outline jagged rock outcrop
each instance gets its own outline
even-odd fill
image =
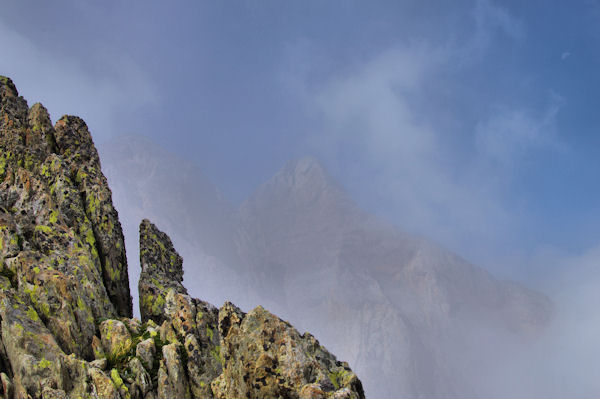
[[[83,120],[72,116],[64,116],[53,127],[46,109],[39,104],[29,108],[9,78],[0,77],[0,392],[4,398],[109,398],[113,399],[200,398],[364,398],[361,383],[345,363],[339,362],[309,334],[300,335],[292,326],[259,307],[246,314],[228,302],[220,310],[206,302],[191,298],[183,286],[182,260],[167,236],[145,219],[140,226],[140,257],[142,268],[139,284],[142,321],[133,318],[123,233],[91,136]]]
[[[219,304],[230,301],[245,309],[250,309],[262,301],[250,295],[250,288],[235,266],[240,265],[233,237],[235,209],[194,163],[185,162],[155,144],[145,136],[128,135],[104,142],[97,148],[103,160],[103,172],[108,178],[113,194],[113,202],[117,205],[127,243],[138,241],[140,219],[148,218],[167,232],[179,252],[186,261],[186,279],[195,283],[187,288],[201,294],[203,299]],[[127,247],[131,287],[138,286],[138,279],[140,275],[138,246]],[[202,270],[198,270],[197,264],[203,265]],[[225,281],[228,290],[222,289]]]
[[[29,109],[10,79],[0,76],[0,277],[2,288],[0,292],[0,315],[2,322],[2,371],[7,379],[12,379],[11,389],[16,397],[39,397],[43,392],[52,389],[75,393],[85,391],[86,360],[93,360],[92,342],[97,329],[96,321],[105,318],[130,317],[132,311],[125,263],[112,265],[101,246],[120,247],[124,257],[124,245],[106,181],[101,174],[99,161],[85,123],[76,117],[64,117],[53,128],[46,109],[38,103]],[[84,169],[95,178],[86,178]]]
[[[101,262],[103,278],[107,292],[118,313],[125,316],[132,317],[132,306],[129,294],[129,285],[127,264],[123,234],[116,210],[112,205],[111,192],[105,177],[100,170],[100,160],[84,121],[76,117],[65,116],[56,123],[54,134],[57,149],[62,156],[69,171],[79,189],[80,194],[83,201],[85,212],[91,223],[99,258]]]
[[[228,302],[218,309],[207,303],[190,297],[181,283],[183,274],[181,257],[174,249],[169,238],[145,219],[140,226],[140,257],[142,272],[139,284],[142,321],[150,320],[163,323],[160,328],[162,340],[171,343],[163,347],[158,378],[164,388],[177,393],[177,397],[204,397],[212,392],[216,398],[323,398],[327,397],[346,398],[364,398],[361,383],[345,362],[340,362],[323,348],[311,334],[300,335],[291,325],[268,312],[259,306],[247,314]],[[188,359],[187,371],[182,365],[182,359]]]

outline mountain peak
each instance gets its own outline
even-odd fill
[[[265,184],[271,189],[276,188],[295,191],[318,193],[331,188],[339,189],[337,183],[330,177],[325,168],[319,160],[312,156],[307,156],[296,159],[287,162],[273,178]]]
[[[289,161],[285,164],[280,173],[298,178],[306,177],[308,176],[314,178],[327,179],[327,174],[323,166],[319,160],[313,156],[307,156]]]
[[[314,168],[318,169],[323,171],[324,169],[320,161],[315,157],[310,155],[288,161],[284,167],[284,169],[288,168],[292,169],[293,167],[294,172],[298,173],[302,173]]]
[[[18,92],[13,82],[10,78],[0,75],[0,95],[3,97],[18,97]]]
[[[294,204],[304,207],[313,207],[316,201],[327,207],[349,203],[347,197],[343,190],[327,172],[320,162],[315,157],[309,156],[287,162],[273,177],[263,184],[242,204],[241,209],[242,214],[255,207],[261,207],[279,206],[283,204]]]

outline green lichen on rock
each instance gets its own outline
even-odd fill
[[[163,338],[177,345],[183,344],[183,353],[180,345],[177,357],[173,354],[173,346],[168,346],[174,362],[187,359],[187,381],[181,382],[178,373],[174,381],[166,371],[168,362],[163,359],[159,373],[159,381],[184,395],[188,387],[193,397],[233,398],[238,397],[264,398],[269,397],[307,397],[300,395],[309,391],[308,385],[321,392],[323,398],[330,397],[364,398],[361,382],[345,363],[339,362],[329,353],[309,334],[302,335],[290,325],[259,306],[247,315],[228,301],[220,310],[205,302],[190,298],[182,284],[183,276],[182,261],[168,237],[145,219],[140,226],[140,258],[143,270],[140,280],[140,291],[142,318],[160,323]],[[204,365],[203,370],[194,366],[199,364]]]
[[[345,363],[337,361],[335,357],[320,346],[317,340],[309,334],[302,335],[290,325],[270,313],[261,307],[256,308],[239,319],[239,313],[230,307],[228,310],[224,306],[220,312],[222,338],[221,356],[225,359],[223,374],[213,384],[213,392],[216,398],[226,398],[233,397],[239,393],[248,397],[300,397],[310,389],[305,386],[310,385],[312,390],[322,392],[322,397],[333,397],[347,391],[348,395],[341,397],[356,398],[364,397],[361,382]]]
[[[131,352],[134,346],[133,340],[129,332],[124,323],[118,320],[106,320],[101,323],[99,328],[100,332],[102,345],[107,358],[109,360],[109,364],[117,364]]]
[[[69,361],[68,353],[87,360],[93,356],[90,343],[96,332],[95,318],[118,316],[103,284],[101,264],[98,254],[84,244],[86,239],[81,233],[81,226],[90,225],[78,186],[70,179],[71,172],[55,146],[55,129],[52,125],[47,110],[38,103],[29,108],[10,80],[4,77],[0,82],[0,238],[0,271],[8,283],[2,286],[6,312],[2,333],[12,332],[6,344],[11,347],[5,360],[18,371],[14,383],[15,395],[39,397],[42,391],[38,381],[52,380],[54,395],[60,395],[61,391],[73,393],[78,390],[71,381],[65,381],[64,375],[80,375],[81,363]]]
[[[174,248],[170,238],[149,221],[145,219],[140,225],[140,263],[142,270],[138,284],[140,296],[140,307],[142,322],[151,319],[160,325],[166,317],[164,309],[166,302],[165,295],[172,290],[177,293],[187,294],[187,290],[182,286],[183,276],[183,260]]]
[[[117,213],[112,204],[111,193],[101,169],[98,155],[85,122],[78,117],[64,116],[53,127],[46,109],[39,103],[29,108],[10,79],[0,76],[0,390],[4,397],[43,399],[52,398],[153,399],[166,398],[306,398],[310,397],[364,398],[360,382],[345,364],[338,362],[309,335],[301,335],[288,324],[259,307],[246,315],[230,302],[219,308],[189,296],[183,284],[183,262],[168,236],[147,220],[140,225],[140,257],[142,268],[139,286],[142,321],[133,319],[124,241]],[[320,392],[319,396],[307,396],[307,392]]]
[[[132,317],[132,303],[129,291],[127,265],[123,235],[117,212],[112,203],[112,194],[106,179],[101,170],[99,157],[86,124],[82,119],[72,116],[65,116],[57,122],[54,135],[57,149],[70,173],[71,178],[77,186],[80,193],[84,200],[85,215],[90,221],[101,263],[104,282],[107,292],[118,313],[123,316]]]
[[[82,238],[79,232],[79,224],[86,223],[83,203],[80,195],[65,196],[65,192],[77,193],[78,189],[69,178],[70,171],[62,165],[61,156],[57,154],[54,139],[55,130],[51,123],[46,109],[38,103],[29,109],[9,80],[4,80],[0,87],[0,149],[3,178],[0,183],[0,225],[5,227],[0,234],[2,245],[0,256],[6,266],[1,267],[16,276],[11,281],[17,290],[28,298],[31,318],[40,317],[52,333],[63,350],[84,357],[90,356],[89,343],[95,332],[94,318],[115,315],[114,307],[110,304],[103,284],[98,255],[81,246]],[[56,191],[56,181],[61,181],[60,194]],[[76,218],[79,223],[74,220],[73,215],[84,215]],[[90,300],[91,295],[98,300]]]

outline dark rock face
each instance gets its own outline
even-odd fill
[[[140,226],[140,254],[142,269],[139,285],[142,321],[133,318],[123,235],[110,190],[100,168],[100,161],[85,122],[77,117],[64,116],[53,127],[46,109],[38,103],[29,109],[10,79],[0,76],[0,392],[4,398],[109,398],[114,399],[197,398],[364,398],[361,383],[344,362],[339,362],[308,334],[300,335],[293,327],[259,307],[246,315],[228,302],[220,310],[207,303],[190,297],[183,285],[182,260],[167,236],[145,219]]]
[[[187,290],[182,286],[183,276],[183,260],[174,248],[169,237],[146,219],[140,224],[140,262],[142,269],[138,285],[140,296],[140,310],[142,321],[152,319],[159,324],[163,322],[164,317],[165,297],[166,292],[171,289],[180,294],[187,295]]]
[[[122,230],[118,219],[118,215],[112,204],[112,195],[105,177],[101,172],[100,161],[85,122],[77,117],[65,116],[57,122],[54,134],[56,145],[77,185],[84,203],[86,214],[90,220],[96,241],[96,247],[101,262],[103,277],[108,295],[120,315],[131,317],[132,313],[132,306],[129,294],[129,283],[124,241]]]

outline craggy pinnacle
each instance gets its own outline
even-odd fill
[[[26,236],[34,235],[36,225],[39,233],[44,233],[41,225],[48,226],[54,223],[64,225],[75,232],[90,250],[90,262],[99,262],[105,291],[120,316],[132,317],[132,302],[129,291],[124,241],[117,213],[112,204],[112,195],[105,178],[100,169],[100,162],[90,134],[84,122],[80,118],[64,116],[53,128],[47,110],[40,104],[36,104],[29,109],[25,100],[18,93],[12,81],[5,77],[0,77],[0,93],[2,117],[0,124],[0,177],[6,189],[2,194],[5,214],[15,214],[10,209],[35,205],[32,213],[20,208],[19,227]],[[21,201],[14,203],[18,196]],[[49,233],[57,233],[56,228]],[[40,202],[33,201],[38,197]]]
[[[182,260],[173,247],[170,238],[145,219],[140,226],[140,259],[142,266],[142,274],[140,280],[140,306],[143,319],[153,323],[160,323],[161,338],[171,343],[163,348],[163,357],[159,371],[159,386],[166,387],[178,397],[253,398],[364,398],[362,384],[346,363],[338,361],[309,333],[301,334],[288,323],[278,318],[259,306],[247,314],[228,302],[218,309],[207,303],[190,297],[182,284],[183,271]],[[187,373],[177,372],[169,374],[168,370],[178,370],[180,362]]]
[[[0,77],[0,212],[0,273],[10,277],[11,284],[30,301],[32,318],[36,313],[55,336],[57,342],[65,352],[88,358],[92,355],[89,345],[95,332],[95,318],[116,316],[115,308],[108,298],[102,279],[100,259],[98,255],[92,224],[85,211],[78,185],[73,181],[63,158],[54,152],[54,131],[46,109],[38,103],[29,109],[24,99],[20,97],[10,79]],[[121,293],[127,296],[128,290]]]
[[[187,290],[182,286],[183,276],[183,260],[174,248],[170,238],[164,233],[157,229],[155,225],[145,218],[140,225],[140,264],[142,269],[138,285],[140,297],[140,311],[143,322],[151,319],[160,324],[164,315],[165,295],[169,289],[174,289],[176,293],[187,294]]]
[[[361,383],[345,362],[338,361],[309,334],[300,334],[292,326],[259,307],[246,314],[229,302],[219,308],[189,296],[183,285],[183,262],[167,236],[145,219],[140,226],[140,254],[142,269],[139,284],[142,322],[131,317],[131,301],[123,238],[117,213],[112,204],[110,190],[100,168],[100,161],[86,124],[78,117],[64,116],[53,127],[46,109],[40,104],[28,107],[10,79],[0,76],[0,397],[22,399],[70,399],[275,398],[312,399],[323,398],[364,399]]]
[[[102,268],[103,278],[109,297],[121,316],[132,317],[132,302],[129,292],[127,261],[125,251],[124,238],[116,209],[112,206],[112,195],[105,177],[101,171],[100,159],[85,122],[81,118],[70,116],[63,116],[56,124],[54,136],[56,140],[56,145],[70,171],[71,177],[78,187],[85,205],[85,212],[91,223]]]

